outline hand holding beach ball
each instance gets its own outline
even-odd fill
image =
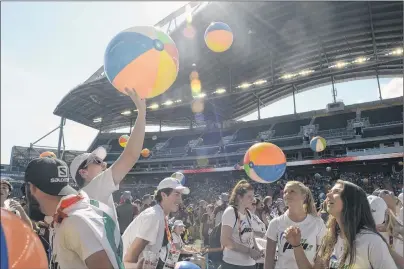
[[[113,86],[119,91],[126,94],[125,88],[135,89],[138,94],[141,98],[153,98],[165,92],[175,81],[179,70],[179,58],[178,51],[174,42],[168,35],[161,30],[151,26],[137,26],[125,30],[119,33],[111,40],[106,49],[104,57],[104,68],[106,76]]]
[[[222,22],[212,22],[208,27],[205,32],[204,36],[205,42],[208,48],[214,52],[223,52],[229,49],[231,46],[233,42],[233,34],[231,28],[226,24]]]
[[[286,158],[283,152],[279,147],[271,143],[264,142],[260,143],[257,143],[250,147],[247,151],[244,157],[244,169],[248,176],[253,180],[260,183],[271,183],[276,181],[281,178],[284,173],[286,169]]]
[[[125,148],[129,139],[129,136],[127,135],[122,135],[119,139],[118,141],[120,146],[124,148]]]
[[[326,147],[327,146],[326,141],[323,137],[319,136],[316,136],[312,138],[310,142],[310,147],[313,151],[318,152],[322,152]]]

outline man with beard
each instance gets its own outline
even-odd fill
[[[168,257],[173,249],[172,247],[173,243],[171,233],[168,224],[168,214],[178,211],[179,206],[182,202],[182,194],[186,195],[190,192],[188,188],[181,185],[180,181],[174,178],[166,178],[158,184],[155,200],[158,202],[155,206],[151,207],[140,213],[132,223],[128,226],[123,235],[124,259],[126,268],[142,268],[143,263],[143,259],[146,253],[153,253],[156,257],[160,257],[159,264],[157,269],[162,269]]]

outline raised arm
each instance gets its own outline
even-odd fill
[[[146,105],[145,100],[140,98],[134,90],[127,90],[128,95],[129,95],[135,104],[138,110],[138,115],[132,132],[125,148],[120,156],[116,161],[111,167],[113,177],[115,185],[118,185],[137,162],[140,156],[140,153],[142,149],[145,135],[146,115]]]

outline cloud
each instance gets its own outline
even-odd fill
[[[384,99],[393,98],[401,96],[403,96],[403,78],[392,78],[386,85],[382,85],[381,88],[382,96]]]

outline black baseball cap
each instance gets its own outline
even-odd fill
[[[63,161],[55,158],[36,158],[31,161],[28,165],[25,171],[25,181],[29,182],[38,188],[43,192],[50,195],[57,196],[63,196],[73,194],[79,194],[74,188],[69,185],[69,172],[67,164]]]

